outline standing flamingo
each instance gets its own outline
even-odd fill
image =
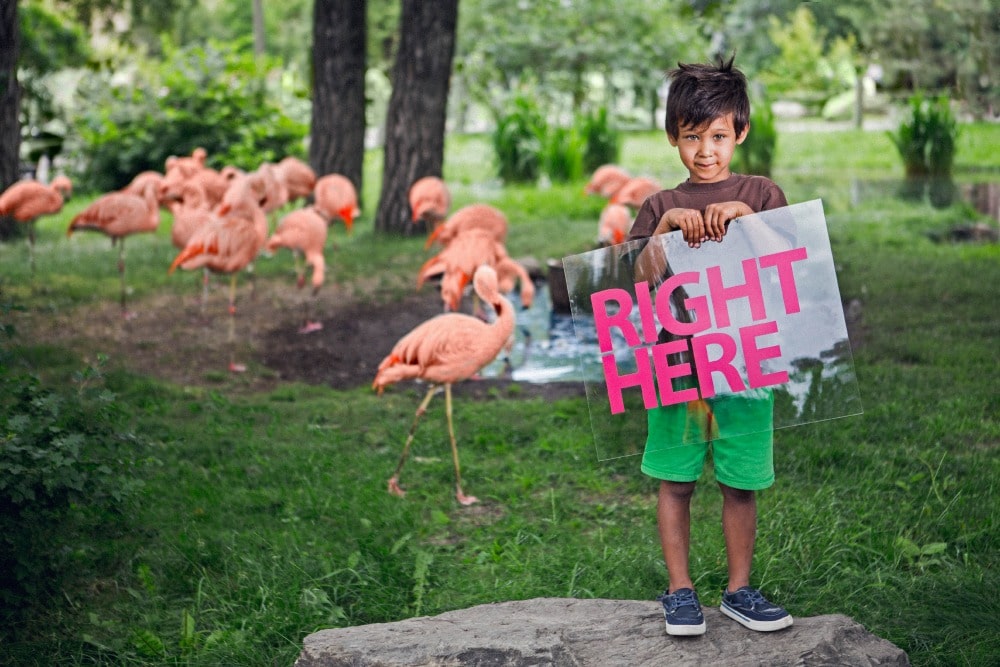
[[[424,220],[429,230],[433,231],[447,217],[451,204],[450,192],[442,179],[435,176],[427,176],[419,179],[412,184],[408,193],[408,201],[411,209],[412,221]]]
[[[171,228],[171,242],[178,250],[182,250],[186,247],[196,230],[216,219],[215,214],[208,203],[206,194],[200,182],[196,180],[190,180],[183,183],[179,193],[171,193],[165,202],[173,217]],[[204,267],[202,279],[202,291],[200,304],[203,309],[207,303],[210,274],[208,269]]]
[[[304,255],[305,264],[312,266],[312,301],[314,301],[324,281],[326,267],[324,253],[328,233],[326,221],[312,208],[304,208],[292,212],[282,218],[277,229],[266,244],[267,250],[272,251],[280,247],[288,248],[293,251],[297,277],[297,287],[302,288],[305,284],[305,266],[300,268],[299,255]],[[304,325],[297,331],[301,334],[310,333],[322,329],[322,323],[311,318],[308,302],[305,309]]]
[[[317,179],[314,190],[315,208],[326,220],[331,221],[336,217],[340,217],[344,221],[347,232],[352,233],[353,221],[361,212],[358,206],[357,192],[352,182],[344,176],[339,174],[329,174]]]
[[[160,218],[155,186],[149,183],[141,196],[120,192],[108,193],[98,198],[85,209],[73,218],[67,230],[67,236],[78,230],[88,230],[100,232],[111,238],[112,245],[118,244],[118,269],[121,287],[120,303],[122,317],[127,320],[132,318],[135,314],[128,311],[126,305],[125,238],[134,233],[154,232],[158,227]]]
[[[631,179],[620,188],[610,199],[610,203],[621,204],[634,208],[639,208],[648,197],[662,190],[662,186],[654,179],[646,177],[637,177]]]
[[[297,158],[289,156],[282,159],[276,166],[279,178],[283,183],[288,192],[289,201],[306,198],[313,193],[317,180],[315,172],[308,164]]]
[[[496,208],[487,204],[478,203],[463,207],[450,216],[444,223],[436,228],[429,236],[425,245],[428,249],[435,241],[445,246],[461,233],[473,228],[477,228],[489,232],[498,242],[505,242],[508,229],[508,222],[506,216]]]
[[[248,184],[239,180],[227,194],[217,211],[219,219],[204,225],[195,231],[187,245],[175,258],[167,273],[171,273],[179,266],[187,271],[204,267],[214,272],[230,274],[229,311],[229,341],[231,348],[229,371],[242,372],[246,370],[246,366],[235,362],[235,350],[236,280],[238,272],[252,263],[265,242],[267,231],[265,215],[251,192]]]
[[[423,322],[398,341],[390,353],[380,364],[372,386],[381,394],[385,387],[402,380],[421,379],[431,383],[429,390],[417,409],[397,467],[388,482],[389,492],[402,498],[406,493],[399,485],[399,475],[405,463],[419,419],[425,412],[433,396],[441,385],[445,387],[446,414],[456,479],[456,498],[461,505],[471,505],[479,500],[473,496],[466,496],[462,490],[459,460],[452,419],[452,384],[469,378],[494,359],[507,342],[515,327],[515,315],[511,303],[498,292],[496,272],[490,267],[484,266],[477,269],[474,280],[475,290],[483,300],[491,303],[497,311],[497,319],[491,324],[465,314],[445,313]]]
[[[595,194],[605,198],[610,198],[631,178],[630,174],[622,168],[616,165],[610,164],[606,164],[597,168],[592,175],[590,180],[584,189],[584,194]]]
[[[442,275],[440,292],[445,311],[458,311],[465,287],[473,278],[475,272],[480,265],[496,266],[501,257],[506,255],[505,249],[487,231],[474,229],[458,236],[436,255],[427,260],[418,272],[417,289],[421,288],[425,280],[437,275]]]
[[[0,216],[12,216],[16,221],[28,224],[29,263],[32,280],[34,280],[35,270],[34,248],[35,242],[35,220],[44,215],[51,215],[59,212],[63,206],[64,198],[68,199],[72,192],[72,184],[67,177],[61,175],[54,178],[52,182],[47,186],[36,181],[20,181],[12,185],[0,195]]]
[[[630,209],[623,204],[616,204],[610,203],[605,206],[600,215],[598,227],[598,243],[602,246],[619,244],[623,242],[631,226],[633,219]]]

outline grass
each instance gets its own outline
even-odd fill
[[[267,394],[227,395],[224,390],[176,387],[114,368],[104,378],[147,445],[145,491],[131,518],[132,531],[81,545],[81,570],[60,595],[39,601],[30,620],[4,631],[0,663],[23,665],[290,665],[307,633],[323,628],[394,620],[489,602],[547,596],[651,599],[666,582],[655,527],[655,484],[639,473],[636,458],[596,461],[584,399],[549,402],[506,395],[487,402],[460,401],[454,411],[467,490],[485,501],[477,508],[458,508],[451,498],[452,479],[442,403],[435,401],[421,425],[404,482],[412,490],[403,502],[384,493],[420,393],[403,387],[378,398],[367,390],[340,391],[289,383]],[[1000,249],[995,245],[934,244],[927,235],[970,218],[962,204],[942,210],[894,199],[888,191],[851,195],[852,179],[901,178],[902,171],[885,134],[848,131],[782,136],[775,175],[792,201],[824,198],[843,298],[863,301],[863,343],[854,356],[865,414],[776,432],[777,485],[762,493],[754,580],[798,616],[843,613],[905,649],[914,665],[990,665],[999,652],[1000,578],[998,425],[996,284],[1000,283]],[[445,177],[455,183],[455,206],[478,200],[494,203],[511,218],[510,252],[544,257],[571,254],[592,244],[601,202],[581,196],[582,183],[547,188],[503,187],[492,176],[485,137],[455,137],[448,142]],[[117,279],[106,239],[81,234],[67,241],[62,231],[82,199],[40,225],[39,280],[44,290],[29,289],[24,243],[0,245],[0,282],[17,305],[41,311],[81,307],[117,297]],[[339,236],[342,280],[372,279],[378,266],[384,299],[410,280],[423,257],[419,239],[377,239],[362,225],[353,238]],[[704,604],[718,604],[726,570],[719,519],[721,500],[708,469],[693,503],[692,569]],[[167,277],[162,228],[156,238],[130,240],[128,260],[133,299],[188,286],[177,276]],[[956,169],[959,178],[1000,174],[1000,156],[982,148],[1000,142],[1000,126],[964,126]],[[671,184],[682,178],[661,133],[629,135],[622,162]],[[57,376],[73,364],[73,353],[14,338],[8,348],[40,374]],[[368,221],[376,202],[377,155],[368,164]],[[260,280],[287,269],[277,260],[261,263]]]

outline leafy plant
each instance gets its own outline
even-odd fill
[[[921,93],[911,97],[909,101],[909,117],[893,132],[888,133],[903,162],[906,178],[903,194],[910,197],[921,198],[925,191],[929,192],[931,203],[937,206],[945,206],[951,203],[954,196],[954,185],[951,180],[958,138],[958,126],[947,97],[942,95],[928,100]]]
[[[545,172],[553,182],[567,182],[579,179],[583,172],[583,142],[575,128],[554,127],[550,129],[547,135],[543,159]]]
[[[291,118],[275,101],[278,96],[269,88],[267,63],[261,64],[239,44],[210,43],[206,46],[167,50],[161,65],[148,64],[126,84],[117,84],[109,71],[93,78],[79,89],[81,113],[75,124],[82,145],[79,151],[84,158],[82,186],[101,191],[123,187],[140,171],[153,169],[161,171],[168,155],[189,155],[196,146],[206,148],[210,165],[218,168],[227,163],[245,169],[255,169],[261,162],[278,160],[288,155],[304,156],[303,142],[308,130],[306,122]]]
[[[582,167],[584,172],[591,173],[602,165],[618,162],[621,153],[622,137],[621,132],[611,125],[606,107],[602,107],[593,112],[582,116],[578,123],[583,143]]]
[[[766,99],[760,99],[753,107],[750,117],[750,129],[745,140],[737,149],[734,155],[734,169],[740,173],[767,176],[771,176],[775,158],[777,139],[777,131],[772,110]]]
[[[543,148],[546,140],[547,124],[535,102],[524,96],[518,96],[513,100],[511,109],[504,115],[498,119],[493,135],[493,145],[500,178],[506,182],[534,182],[541,172]]]
[[[99,362],[76,375],[77,389],[74,393],[44,388],[37,377],[13,373],[7,365],[0,365],[0,595],[8,614],[29,606],[39,595],[53,592],[91,543],[115,529],[139,484],[135,475],[139,451],[139,439],[122,429],[125,415],[103,383]]]

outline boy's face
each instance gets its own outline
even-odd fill
[[[726,180],[730,175],[730,163],[736,146],[745,140],[749,127],[744,128],[743,132],[737,135],[734,128],[733,114],[729,113],[696,128],[686,125],[679,126],[677,138],[668,135],[669,144],[678,148],[681,161],[688,170],[691,183],[712,183]]]

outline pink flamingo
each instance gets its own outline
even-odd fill
[[[484,264],[494,267],[506,252],[489,232],[479,229],[472,229],[458,236],[436,255],[427,260],[418,272],[417,289],[421,288],[425,280],[434,276],[443,274],[440,289],[440,293],[446,311],[458,311],[465,286],[471,281],[477,268]]]
[[[595,194],[607,198],[612,197],[631,177],[629,173],[621,167],[611,164],[606,164],[597,168],[592,175],[590,180],[584,189],[584,194]]]
[[[159,226],[160,218],[155,186],[148,183],[141,196],[120,192],[108,193],[98,198],[85,209],[73,218],[67,230],[67,236],[78,230],[87,230],[100,232],[111,238],[112,245],[118,244],[118,269],[121,287],[120,303],[122,317],[127,320],[135,316],[126,308],[125,238],[131,234],[154,232]]]
[[[637,177],[631,179],[616,192],[610,199],[610,203],[621,204],[635,208],[639,208],[647,197],[663,189],[659,182],[654,179],[643,177]]]
[[[197,229],[217,219],[208,202],[204,190],[199,181],[192,179],[182,185],[179,193],[173,194],[166,200],[166,204],[172,215],[171,236],[172,243],[179,251],[184,249]],[[200,304],[203,309],[208,301],[208,288],[210,276],[209,270],[205,267],[202,278],[202,292]]]
[[[469,505],[478,501],[476,497],[465,495],[462,489],[459,460],[452,419],[452,384],[469,378],[494,359],[507,342],[515,327],[515,316],[511,303],[498,292],[496,272],[490,267],[484,266],[477,269],[474,280],[475,290],[483,300],[492,304],[498,314],[496,320],[490,324],[469,315],[454,313],[444,313],[424,322],[400,339],[380,364],[372,386],[381,394],[385,387],[405,379],[420,379],[431,383],[429,390],[417,409],[397,467],[388,482],[388,492],[401,497],[406,493],[399,485],[399,476],[406,460],[418,422],[441,384],[445,387],[445,407],[456,479],[456,498],[461,505]]]
[[[326,267],[324,253],[328,232],[326,221],[312,208],[303,208],[290,213],[281,220],[277,229],[265,245],[269,252],[281,247],[293,250],[297,279],[297,286],[301,289],[305,284],[305,266],[300,267],[299,256],[304,255],[305,265],[312,266],[312,301],[315,299],[324,281]],[[304,324],[298,331],[302,334],[310,333],[322,329],[322,323],[310,318],[310,308],[307,302],[305,313]]]
[[[60,175],[55,177],[48,186],[36,181],[20,181],[7,188],[0,196],[0,216],[12,216],[17,222],[28,224],[29,263],[32,279],[34,281],[35,269],[34,249],[35,241],[35,222],[40,216],[57,214],[62,208],[65,199],[72,195],[72,182],[65,176]]]
[[[230,184],[230,180],[219,172],[206,166],[207,152],[201,147],[194,149],[190,157],[168,157],[165,163],[165,175],[157,196],[162,200],[172,191],[180,188],[183,182],[192,179],[199,180],[211,205],[214,206],[220,202]]]
[[[508,229],[508,222],[506,216],[496,208],[486,204],[478,203],[463,207],[450,216],[444,223],[436,228],[429,236],[425,246],[429,248],[435,241],[445,246],[461,233],[472,228],[477,228],[485,231],[492,235],[499,242],[505,242]]]
[[[288,192],[289,201],[306,198],[313,193],[317,179],[315,172],[309,165],[297,158],[289,156],[282,159],[276,166],[278,177],[283,183]]]
[[[233,372],[244,372],[247,366],[235,362],[236,274],[252,263],[263,246],[267,235],[266,218],[244,179],[234,185],[216,211],[219,218],[197,229],[185,247],[175,258],[167,273],[171,273],[179,266],[186,270],[190,270],[206,267],[212,272],[230,274],[229,311],[229,340],[231,347],[229,369]]]
[[[605,206],[600,215],[598,227],[598,243],[602,246],[619,244],[623,242],[631,226],[633,219],[630,209],[623,204],[616,204],[610,203]]]
[[[412,215],[412,221],[424,220],[427,224],[429,229],[433,230],[446,219],[451,203],[450,192],[442,179],[435,176],[427,176],[419,179],[413,183],[408,193],[408,199]]]
[[[347,232],[351,233],[354,220],[361,212],[358,206],[357,192],[352,182],[344,176],[339,174],[329,174],[317,179],[314,190],[315,208],[326,220],[331,221],[336,217],[341,218],[344,222]]]

